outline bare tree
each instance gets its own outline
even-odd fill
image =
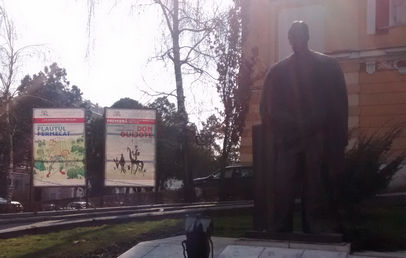
[[[187,130],[188,118],[185,106],[185,100],[183,80],[183,74],[209,75],[206,70],[210,61],[212,61],[213,56],[212,50],[209,46],[212,34],[221,21],[216,11],[210,15],[204,12],[204,2],[197,0],[193,1],[171,0],[154,0],[155,3],[159,5],[166,23],[169,36],[165,41],[167,48],[160,56],[161,59],[169,59],[173,64],[176,86],[177,110],[179,114],[181,147],[183,162],[185,199],[189,200],[193,198],[193,180],[188,169],[187,156]]]
[[[17,47],[17,36],[15,27],[13,22],[9,17],[4,7],[0,6],[0,87],[0,118],[4,124],[2,143],[4,141],[7,151],[7,157],[2,157],[6,164],[0,172],[3,173],[2,181],[2,185],[0,185],[0,194],[4,194],[9,200],[12,196],[9,190],[11,182],[10,176],[14,169],[14,165],[13,138],[14,130],[12,126],[12,109],[12,102],[18,90],[16,86],[16,77],[18,74],[22,64],[22,60],[26,55],[30,55],[32,50],[35,46],[29,46]]]
[[[175,96],[177,100],[177,110],[179,122],[180,134],[179,136],[182,159],[184,179],[185,199],[189,200],[193,199],[194,194],[193,187],[193,179],[188,169],[187,159],[188,123],[188,115],[185,104],[184,81],[184,75],[193,75],[200,79],[202,75],[212,77],[207,69],[209,65],[213,60],[214,52],[211,46],[210,41],[214,39],[213,34],[214,30],[223,20],[220,16],[219,8],[215,8],[216,1],[210,0],[138,0],[139,7],[144,3],[158,5],[161,11],[164,25],[162,47],[160,52],[155,58],[164,61],[169,61],[173,66],[175,83],[176,87],[175,91],[169,90],[167,94],[159,92],[159,95]],[[94,6],[96,0],[88,0],[88,29],[92,27],[89,24],[92,20],[95,11]]]

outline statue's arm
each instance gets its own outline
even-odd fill
[[[260,104],[260,114],[262,122],[262,124],[267,125],[269,125],[270,120],[269,122],[270,107],[269,98],[271,91],[272,84],[271,71],[268,71],[266,76],[262,90]]]
[[[334,86],[332,94],[333,102],[333,110],[332,108],[333,114],[331,115],[337,119],[335,125],[341,132],[342,141],[345,146],[348,142],[348,98],[346,85],[344,75],[339,63],[336,60],[334,63]]]

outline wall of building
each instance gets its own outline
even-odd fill
[[[388,68],[386,69],[379,70],[370,75],[364,70],[359,73],[359,82],[360,90],[359,101],[360,117],[359,126],[361,131],[371,133],[379,130],[392,128],[396,126],[406,127],[406,74],[400,74],[397,70]],[[406,129],[401,134],[399,138],[395,140],[393,148],[394,151],[404,151],[406,146]]]

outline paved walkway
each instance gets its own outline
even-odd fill
[[[259,240],[216,237],[212,237],[214,245],[214,257],[223,258],[306,258],[397,258],[406,257],[406,252],[394,252],[390,253],[370,252],[362,252],[350,254],[350,245],[346,243],[330,244],[315,244],[295,243],[287,241]],[[144,242],[138,244],[120,256],[118,258],[150,258],[173,257],[179,258],[183,257],[183,251],[181,243],[185,238],[183,235],[174,237]]]

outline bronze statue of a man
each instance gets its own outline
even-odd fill
[[[348,100],[343,73],[338,63],[335,59],[309,49],[308,45],[309,37],[309,30],[307,24],[302,21],[295,21],[289,30],[288,35],[289,41],[294,53],[290,56],[271,67],[267,74],[262,94],[261,107],[261,114],[262,122],[266,129],[271,135],[274,155],[272,163],[272,172],[275,180],[273,192],[274,196],[272,230],[278,232],[291,232],[295,197],[300,195],[302,203],[302,224],[304,233],[317,233],[321,231],[319,224],[321,215],[327,198],[325,188],[325,177],[333,182],[344,169],[344,151],[347,141]]]

